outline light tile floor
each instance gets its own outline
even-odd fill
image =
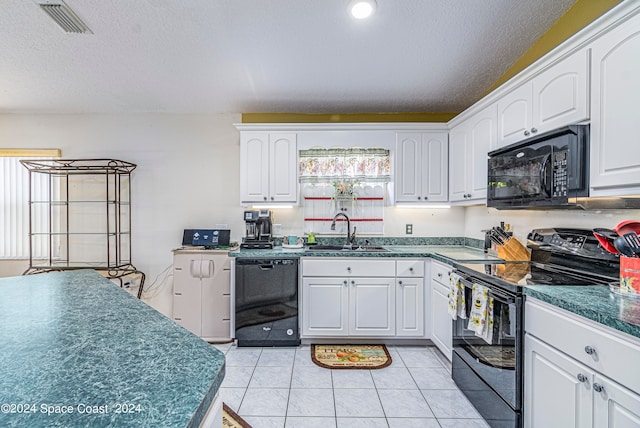
[[[334,427],[365,428],[484,428],[488,426],[451,379],[449,370],[436,355],[437,350],[427,347],[388,346],[393,362],[389,367],[376,370],[331,370],[318,367],[311,361],[309,345],[296,348],[239,348],[230,344],[216,345],[226,356],[226,375],[220,390],[223,401],[255,428]]]

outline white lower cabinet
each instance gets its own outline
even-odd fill
[[[395,336],[395,287],[394,278],[349,278],[349,335],[362,336]]]
[[[592,427],[592,391],[591,386],[595,373],[554,348],[550,347],[531,335],[526,335],[525,340],[526,355],[525,360],[525,418],[527,427]]]
[[[349,332],[348,326],[349,296],[348,280],[344,278],[304,277],[302,283],[302,299],[303,335],[346,336]]]
[[[227,251],[215,250],[178,250],[174,251],[173,317],[174,321],[193,333],[204,339],[213,341],[230,340],[230,261]]]
[[[430,310],[432,331],[431,335],[431,339],[435,346],[450,360],[452,359],[452,330],[453,326],[452,319],[448,312],[449,273],[452,269],[451,266],[435,261],[431,261],[431,306]]]
[[[637,370],[632,368],[637,362],[640,340],[612,333],[590,321],[527,297],[525,309],[525,329],[524,414],[525,428],[568,427],[627,428],[640,427],[640,396],[637,391],[639,386]]]
[[[396,281],[396,299],[396,307],[395,311],[396,315],[396,336],[424,336],[424,278],[399,277]]]
[[[424,333],[424,261],[404,261],[400,266],[406,276],[396,278],[396,260],[364,259],[308,259],[302,258],[302,336],[315,336],[394,337],[422,337]]]

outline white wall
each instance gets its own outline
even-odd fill
[[[225,222],[232,230],[232,240],[240,240],[244,233],[243,208],[239,204],[239,134],[233,125],[241,120],[240,115],[168,115],[158,114],[88,115],[0,115],[0,139],[3,147],[28,148],[61,148],[63,158],[114,158],[136,163],[139,167],[132,173],[132,193],[133,263],[147,275],[146,288],[172,263],[172,249],[180,246],[183,228],[209,227]],[[417,210],[388,207],[386,213],[385,236],[403,236],[405,222],[414,224],[414,236],[460,236],[464,222],[464,210],[460,208],[448,210]],[[302,209],[275,209],[274,221],[283,225],[283,232],[302,234]],[[170,277],[161,284],[159,293],[152,292],[146,301],[168,316],[172,313],[171,294],[172,281]],[[26,262],[0,262],[0,276],[20,274],[27,266]]]
[[[139,269],[147,274],[147,288],[172,262],[172,249],[180,246],[183,228],[209,227],[225,222],[232,230],[232,240],[239,240],[244,233],[243,208],[239,204],[239,133],[232,124],[241,121],[240,115],[196,115],[128,114],[124,115],[0,115],[0,139],[2,147],[27,148],[60,148],[64,158],[115,158],[136,163],[139,167],[132,173],[132,193],[133,261]],[[623,211],[612,213],[569,211],[499,211],[482,207],[439,209],[418,209],[387,207],[385,211],[385,236],[405,236],[405,224],[410,223],[414,225],[414,237],[463,236],[482,239],[481,229],[497,225],[501,220],[512,224],[518,238],[523,239],[531,228],[545,226],[611,227],[626,218],[640,219],[640,211]],[[172,282],[170,277],[155,283],[155,291],[144,300],[167,315],[172,311],[171,298]],[[303,234],[302,209],[274,209],[274,222],[283,224],[283,233]],[[19,274],[26,268],[26,263],[0,262],[0,276]]]
[[[591,229],[598,227],[613,228],[621,221],[629,219],[640,220],[640,210],[607,210],[599,211],[591,210],[587,211],[579,210],[551,210],[547,211],[529,210],[499,210],[482,206],[476,206],[466,208],[465,219],[465,236],[470,238],[483,239],[485,234],[480,231],[499,225],[501,221],[510,224],[516,238],[526,244],[526,236],[533,228],[554,227],[581,228]]]
[[[239,239],[243,226],[242,209],[239,205],[239,135],[232,123],[240,121],[240,115],[181,115],[139,114],[135,115],[0,115],[0,139],[3,147],[28,148],[61,148],[63,158],[114,158],[132,162],[139,165],[132,175],[132,218],[133,240],[132,258],[135,265],[147,275],[147,286],[153,282],[154,278],[172,263],[172,249],[180,246],[183,228],[207,227],[224,222],[231,227],[234,239]],[[158,297],[148,302],[167,315],[171,314],[171,283],[169,280]],[[16,273],[15,263],[11,263],[9,273]]]

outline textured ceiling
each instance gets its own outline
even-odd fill
[[[170,112],[174,113],[249,112],[299,112],[303,113],[352,112],[461,111],[480,98],[513,62],[570,7],[575,0],[378,0],[377,13],[367,21],[355,21],[347,15],[348,0],[69,0],[65,1],[94,33],[82,35],[64,33],[32,0],[2,0],[0,19],[0,112]]]

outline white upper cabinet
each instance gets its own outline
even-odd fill
[[[297,146],[295,133],[275,133],[252,131],[242,131],[240,143],[240,183],[241,203],[297,203],[298,194],[297,175]]]
[[[462,202],[460,205],[486,202],[487,186],[487,153],[493,149],[496,143],[497,119],[497,106],[493,104],[453,128],[450,133],[449,180],[449,201],[454,202]]]
[[[592,60],[593,66],[591,92],[592,101],[590,186],[592,196],[604,196],[634,194],[640,192],[640,142],[637,135],[639,122],[638,105],[640,97],[640,13],[605,34],[592,44]]]
[[[589,118],[588,92],[589,88],[589,49],[583,49],[560,61],[499,99],[497,103],[498,113],[498,147],[502,147],[560,127],[583,121]]]
[[[448,132],[398,132],[396,138],[395,202],[427,203],[436,202],[446,202],[448,198]]]

